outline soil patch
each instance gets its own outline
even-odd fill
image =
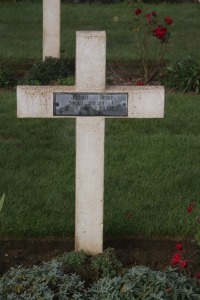
[[[0,276],[13,267],[18,265],[22,265],[26,267],[30,267],[34,265],[38,265],[54,258],[59,255],[74,250],[74,240],[70,238],[61,239],[61,238],[35,239],[7,239],[5,238],[0,240]],[[147,266],[155,270],[160,270],[162,271],[167,270],[170,264],[172,257],[177,251],[175,246],[178,241],[170,239],[108,239],[104,241],[104,249],[109,247],[114,248],[118,259],[122,262],[124,266],[129,267],[139,265]],[[189,239],[182,241],[185,251],[183,254],[188,263],[187,273],[190,275],[194,274],[198,271],[200,271],[200,252],[195,242]]]
[[[143,71],[141,65],[139,61],[125,62],[127,61],[114,61],[112,62],[107,62],[106,75],[106,83],[109,85],[144,85],[143,78]],[[2,63],[3,68],[8,71],[9,77],[9,82],[5,88],[14,88],[22,82],[26,77],[35,64],[38,64],[38,62],[30,61],[20,61],[18,62],[8,63],[6,62]],[[161,71],[153,73],[146,84],[149,85],[160,85],[162,80],[163,75]],[[69,60],[67,67],[69,76],[75,76],[75,60]],[[35,80],[41,83],[41,78],[45,79],[45,75],[49,80],[49,71],[47,67],[44,75],[39,74],[39,78],[35,78]],[[58,84],[53,81],[46,85],[53,85]],[[166,63],[162,62],[162,67],[164,67]],[[38,77],[38,71],[37,72],[37,77]],[[1,60],[0,63],[1,66]]]

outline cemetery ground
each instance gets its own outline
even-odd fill
[[[199,267],[199,257],[197,252],[196,243],[192,242],[194,233],[198,230],[198,225],[187,212],[187,208],[190,201],[199,199],[199,130],[199,96],[194,94],[167,93],[166,97],[165,116],[164,120],[133,120],[130,125],[126,120],[106,120],[105,172],[104,247],[115,247],[118,256],[125,265],[143,264],[155,269],[163,270],[169,265],[175,250],[176,241],[182,241],[187,251],[187,258],[190,264],[188,271],[194,273]],[[75,188],[74,184],[75,144],[75,120],[20,120],[16,118],[16,98],[15,91],[1,91],[0,113],[1,145],[1,188],[6,197],[0,220],[1,240],[1,262],[2,272],[6,271],[9,267],[17,264],[30,265],[40,263],[66,251],[74,249],[74,222]]]
[[[61,56],[74,60],[75,46],[75,32],[79,30],[105,30],[107,35],[107,52],[106,56],[109,62],[120,60],[130,62],[138,59],[135,37],[133,30],[133,8],[129,5],[125,3],[120,3],[108,5],[96,4],[71,5],[73,4],[62,5],[61,14]],[[13,3],[0,1],[0,31],[1,37],[0,58],[0,62],[6,62],[13,65],[17,70],[19,65],[22,70],[26,65],[29,69],[33,62],[40,62],[42,53],[42,6],[40,1],[21,1],[17,3]],[[171,16],[174,20],[174,26],[171,27],[172,33],[167,58],[172,59],[187,55],[199,55],[199,14],[200,8],[198,3],[172,4],[161,3],[156,5],[149,5],[150,9],[157,10],[160,16]]]
[[[157,120],[133,120],[129,126],[127,120],[106,120],[105,171],[105,225],[104,229],[106,236],[153,236],[188,236],[194,234],[195,226],[187,212],[189,202],[199,197],[199,156],[198,149],[200,141],[198,116],[200,112],[199,95],[173,94],[166,94],[165,118]],[[74,181],[75,149],[75,124],[74,120],[55,119],[51,120],[31,119],[16,119],[16,96],[14,91],[2,91],[1,96],[1,127],[1,166],[2,170],[1,187],[6,197],[0,220],[1,224],[0,231],[2,236],[24,236],[28,237],[41,236],[73,236],[74,226],[74,201],[75,185]]]
[[[198,225],[187,212],[187,207],[192,200],[199,201],[200,155],[199,95],[178,93],[171,91],[166,92],[165,117],[161,120],[106,120],[105,167],[105,191],[104,224],[105,247],[114,247],[120,259],[128,266],[138,264],[148,265],[155,269],[163,270],[169,265],[176,241],[182,241],[187,250],[188,257],[194,272],[199,268],[200,263],[196,250],[196,244],[192,242],[194,233],[198,230]],[[51,258],[65,251],[73,249],[75,189],[74,183],[75,147],[75,120],[19,120],[16,116],[16,91],[12,88],[8,90],[2,89],[0,93],[0,164],[1,172],[0,191],[6,194],[4,206],[0,215],[1,259],[3,272],[13,265],[22,263],[26,265],[31,265]],[[120,4],[110,6],[92,5],[63,6],[62,15],[62,43],[63,55],[73,62],[75,45],[75,31],[80,29],[85,30],[106,30],[108,34],[108,48],[107,52],[108,62],[114,63],[119,60],[133,63],[137,59],[134,55],[133,38],[130,30],[131,20],[130,7]],[[9,66],[10,70],[18,75],[28,70],[33,63],[41,60],[42,46],[41,42],[42,34],[41,23],[42,13],[41,6],[37,3],[0,3],[0,29],[1,35],[0,60]],[[161,4],[155,7],[160,13],[172,15],[177,23],[167,60],[179,55],[199,54],[199,8],[198,4],[172,5]]]

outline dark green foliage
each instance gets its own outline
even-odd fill
[[[11,75],[9,73],[5,68],[0,66],[0,88],[2,88],[3,86],[3,88],[8,86],[10,82]]]
[[[60,261],[65,264],[72,266],[76,268],[83,265],[86,259],[86,255],[82,251],[78,252],[72,251],[72,252],[65,254],[59,258],[59,262]]]
[[[74,76],[70,76],[66,78],[62,78],[57,81],[57,84],[60,85],[73,85],[71,86],[75,85],[75,77]]]
[[[12,269],[0,279],[0,299],[35,299],[33,300],[40,299],[48,300],[53,299],[76,299],[80,298],[80,295],[84,293],[84,283],[80,279],[78,275],[72,274],[65,274],[63,271],[63,265],[56,259],[46,263],[41,266],[35,266],[32,268],[28,268],[28,269],[20,267]]]
[[[31,85],[29,84],[40,85],[46,85],[52,83],[58,79],[67,77],[70,73],[69,68],[69,62],[65,59],[60,59],[49,57],[45,59],[45,61],[35,64],[29,72],[25,79],[20,83],[25,84]]]
[[[114,278],[105,277],[101,279],[92,286],[88,293],[87,299],[99,300],[126,299],[126,300],[133,299],[146,299],[150,300],[157,299],[161,300],[168,299],[172,299],[176,300],[181,299],[189,300],[200,299],[200,291],[193,280],[184,276],[178,274],[172,270],[166,272],[162,272],[154,271],[146,267],[139,266],[128,270],[123,276],[114,277]]]
[[[187,56],[179,59],[171,63],[167,68],[167,72],[165,82],[169,87],[178,90],[185,92],[190,92],[190,91],[198,93],[200,93],[200,59],[195,58],[190,56]]]
[[[68,273],[76,273],[80,275],[85,279],[87,278],[87,273],[85,273],[85,272],[87,268],[87,258],[83,251],[79,252],[72,251],[72,252],[64,254],[64,255],[59,258],[58,258],[61,263],[64,264],[65,271]]]
[[[64,268],[67,273],[75,273],[79,275],[84,281],[88,282],[92,280],[98,280],[98,279],[106,276],[111,278],[115,276],[122,271],[122,265],[116,257],[114,249],[109,248],[101,254],[94,256],[88,257],[82,252],[77,252],[73,251],[65,254],[57,259],[64,264]]]
[[[91,263],[91,269],[94,270],[94,275],[96,279],[98,279],[102,277],[112,277],[117,275],[122,269],[122,265],[117,259],[115,255],[114,249],[109,248],[102,253],[104,254],[101,254],[92,258]]]
[[[0,280],[0,299],[26,299],[34,300],[38,299],[48,300],[52,299],[57,300],[80,299],[84,300],[118,300],[122,299],[126,300],[135,299],[157,299],[161,300],[168,299],[178,299],[193,300],[200,299],[200,290],[196,285],[195,280],[178,274],[171,269],[167,272],[158,272],[142,266],[135,267],[128,270],[123,269],[123,275],[116,272],[116,277],[111,277],[109,272],[103,277],[97,281],[95,277],[90,276],[90,284],[86,284],[83,278],[79,275],[70,273],[66,268],[67,264],[77,265],[79,267],[85,268],[85,261],[91,261],[96,259],[85,256],[82,252],[78,253],[72,252],[64,255],[42,265],[27,269],[22,267],[13,268],[4,275]],[[100,256],[105,265],[109,265],[109,270],[112,264],[120,266],[121,271],[122,267],[115,257],[113,250],[108,249]],[[88,273],[93,274],[92,262],[88,268]],[[113,252],[114,258],[112,257]]]

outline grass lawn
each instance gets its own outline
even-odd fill
[[[178,94],[168,94],[166,97],[165,118],[158,120],[124,120],[115,119],[106,121],[105,164],[105,236],[183,236],[192,235],[194,228],[187,213],[187,207],[190,201],[199,198],[200,158],[199,154],[200,142],[200,128],[199,117],[200,113],[199,96]],[[62,236],[74,234],[74,192],[75,180],[74,176],[75,152],[75,124],[74,120],[53,119],[49,120],[29,119],[16,119],[16,93],[7,91],[0,94],[0,168],[1,172],[0,191],[6,193],[5,204],[1,214],[0,223],[0,236]]]
[[[131,61],[137,59],[137,49],[134,34],[131,30],[133,27],[133,8],[124,3],[106,5],[98,4],[82,4],[76,5],[68,4],[62,5],[61,14],[61,45],[62,55],[70,59],[74,59],[75,53],[75,32],[78,30],[105,30],[107,34],[107,56],[108,60],[122,60]],[[42,57],[42,2],[30,2],[9,3],[0,3],[0,34],[1,38],[0,57],[0,62],[5,60],[11,63],[18,63],[24,61],[40,61]],[[172,34],[170,45],[170,50],[167,56],[168,59],[173,59],[185,55],[191,54],[198,55],[200,47],[199,31],[200,25],[200,6],[198,3],[188,4],[171,4],[161,3],[163,4],[148,5],[149,11],[156,10],[161,17],[170,15],[174,20],[175,24],[171,26]],[[117,15],[118,22],[113,21]]]
[[[199,153],[200,145],[200,96],[192,94],[176,94],[168,93],[166,97],[165,118],[160,120],[129,120],[115,119],[106,121],[105,166],[105,206],[104,231],[106,237],[115,236],[149,237],[156,236],[191,236],[195,231],[195,226],[187,212],[187,205],[194,199],[199,200],[200,157]],[[0,197],[5,191],[6,197],[4,206],[0,216],[0,236],[59,236],[74,235],[75,177],[75,121],[67,119],[33,120],[16,118],[16,91],[0,91],[0,169],[1,173],[0,188]],[[62,55],[74,60],[75,50],[75,30],[107,30],[107,57],[109,62],[122,58],[134,66],[137,55],[134,37],[131,31],[132,21],[132,8],[123,2],[115,5],[88,4],[82,5],[62,5],[62,26],[61,41]],[[23,64],[42,60],[42,3],[33,2],[5,3],[0,2],[0,34],[1,38],[0,61],[23,68]],[[162,16],[170,15],[175,21],[172,32],[172,39],[167,59],[176,58],[185,55],[198,55],[200,47],[199,31],[200,23],[200,4],[159,4],[150,6],[150,11],[155,10]],[[118,22],[112,21],[115,16],[119,18]]]

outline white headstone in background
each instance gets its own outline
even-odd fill
[[[142,87],[128,86],[105,86],[106,58],[106,37],[105,32],[93,32],[77,32],[76,41],[76,86],[49,86],[45,87],[33,86],[18,86],[17,91],[17,115],[21,118],[31,118],[35,117],[40,118],[76,117],[76,207],[75,230],[75,249],[78,251],[82,250],[89,254],[94,255],[103,252],[103,212],[104,190],[104,149],[105,117],[116,118],[116,117],[127,118],[163,118],[164,114],[164,88],[160,86],[146,86]]]
[[[43,60],[45,60],[45,57],[50,57],[59,58],[60,56],[60,0],[43,0]]]

